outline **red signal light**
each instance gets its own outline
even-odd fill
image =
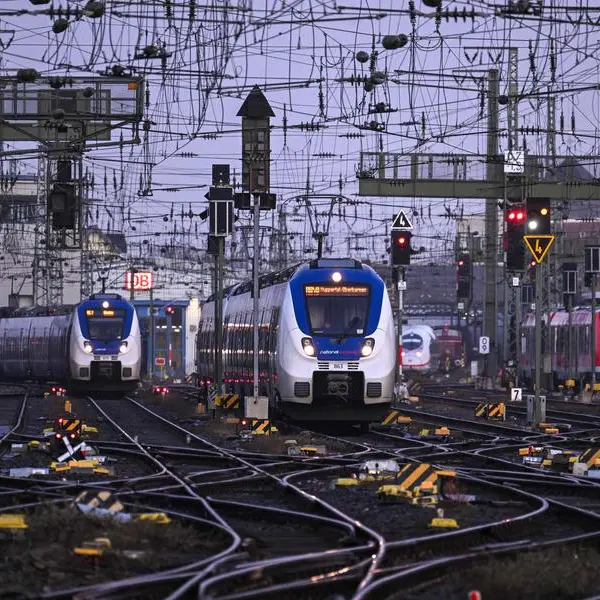
[[[459,267],[464,265],[464,260],[460,259],[458,262],[458,265]]]
[[[397,241],[398,245],[402,246],[406,244],[406,237],[402,236],[401,236],[397,238]]]
[[[525,212],[522,210],[513,210],[508,213],[507,217],[509,221],[523,221],[525,218]]]

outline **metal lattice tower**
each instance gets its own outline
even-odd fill
[[[79,187],[80,193],[80,233],[81,247],[80,270],[81,274],[80,297],[85,298],[89,297],[93,292],[94,288],[94,273],[97,266],[92,259],[92,247],[90,243],[90,237],[88,232],[90,223],[88,221],[89,214],[87,209],[88,205],[88,187],[87,182],[82,179]]]
[[[34,303],[40,306],[54,306],[64,303],[64,273],[63,262],[74,259],[81,264],[82,238],[81,210],[82,204],[82,155],[79,149],[60,150],[56,145],[43,147],[38,163],[38,175],[33,273]],[[53,185],[56,181],[59,161],[68,162],[72,171],[71,180],[73,184],[76,201],[74,228],[55,228],[53,221],[53,215],[48,206],[48,198]]]
[[[35,239],[33,269],[33,288],[34,304],[40,306],[48,306],[61,304],[63,299],[63,289],[62,282],[63,278],[61,257],[58,248],[56,237],[52,227],[51,215],[48,210],[48,197],[53,170],[49,154],[42,151],[38,163]]]
[[[503,302],[504,308],[504,351],[503,356],[505,363],[512,360],[516,368],[515,371],[518,375],[519,369],[520,345],[520,312],[521,276],[517,273],[511,273],[505,269],[504,276]],[[508,78],[508,93],[509,101],[507,109],[508,141],[508,151],[515,151],[519,149],[518,134],[518,49],[511,47],[509,51]],[[503,228],[504,235],[506,235],[507,202],[505,197],[504,209]],[[516,277],[518,285],[513,284]]]

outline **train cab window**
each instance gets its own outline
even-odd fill
[[[402,346],[404,350],[409,351],[413,351],[418,349],[422,347],[423,343],[423,338],[419,335],[415,333],[409,333],[402,336]]]
[[[338,335],[364,335],[369,306],[369,287],[364,285],[353,285],[349,284],[336,286],[324,285],[305,285],[305,292],[306,304],[310,328],[313,335],[333,336]]]
[[[119,310],[111,309],[110,311],[106,310],[101,310],[87,311],[95,314],[86,316],[89,336],[90,340],[105,341],[120,339],[123,337],[124,322],[125,314],[124,310]]]

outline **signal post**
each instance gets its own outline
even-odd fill
[[[235,194],[235,208],[243,210],[252,210],[253,214],[253,301],[253,394],[251,398],[247,398],[245,404],[245,414],[246,418],[268,419],[268,397],[259,397],[260,389],[259,356],[259,289],[260,217],[261,210],[275,209],[276,199],[275,194],[270,194],[270,118],[276,116],[259,86],[255,85],[239,109],[237,116],[242,118],[242,186],[243,192]]]
[[[539,423],[545,421],[546,413],[546,398],[540,394],[542,362],[542,306],[543,302],[542,293],[544,277],[543,261],[554,241],[554,237],[551,233],[550,200],[542,198],[527,198],[527,206],[526,235],[523,236],[524,241],[531,253],[536,264],[535,305],[535,374],[533,407],[528,405],[527,417],[533,428]]]
[[[222,351],[223,341],[223,261],[225,246],[225,238],[233,232],[233,189],[230,185],[230,166],[225,164],[212,164],[212,185],[209,191],[205,196],[209,201],[209,229],[208,252],[214,256],[215,260],[214,278],[215,298],[215,364],[214,381],[216,388],[216,392],[219,396],[224,392],[223,387]],[[210,405],[210,398],[206,400]],[[214,408],[212,405],[206,408]]]
[[[396,377],[396,395],[398,398],[400,387],[403,382],[402,341],[403,311],[403,293],[406,289],[405,273],[404,267],[410,265],[410,259],[412,252],[411,246],[412,230],[412,224],[406,215],[404,211],[400,211],[396,216],[393,222],[391,230],[391,258],[392,268],[396,269],[398,309],[397,314],[397,359],[398,367]]]

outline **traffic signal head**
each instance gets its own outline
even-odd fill
[[[175,312],[175,307],[169,305],[165,307],[165,313],[168,315],[173,315]]]
[[[392,231],[391,240],[391,252],[392,264],[395,266],[403,266],[410,265],[411,249],[411,238],[412,236],[411,232],[405,231]]]
[[[525,209],[521,206],[513,207],[508,210],[507,215],[507,222],[510,224],[519,224],[524,225],[525,221],[525,215],[526,217]]]
[[[550,216],[551,212],[549,199],[537,198],[531,198],[527,200],[527,223],[526,225],[527,235],[551,235],[551,223]]]
[[[472,285],[473,281],[472,272],[472,264],[470,255],[466,254],[462,254],[458,256],[457,263],[457,298],[461,300],[470,300],[472,297]]]
[[[55,182],[49,192],[47,202],[48,211],[52,216],[52,224],[55,229],[74,229],[76,223],[77,203],[77,199],[74,183]]]
[[[523,238],[525,231],[526,212],[524,206],[516,206],[509,209],[506,214],[506,236],[505,240],[506,262],[506,269],[510,271],[524,271],[525,247]]]
[[[458,277],[472,277],[472,266],[471,259],[470,255],[466,254],[462,254],[458,256],[457,265],[457,269]]]

